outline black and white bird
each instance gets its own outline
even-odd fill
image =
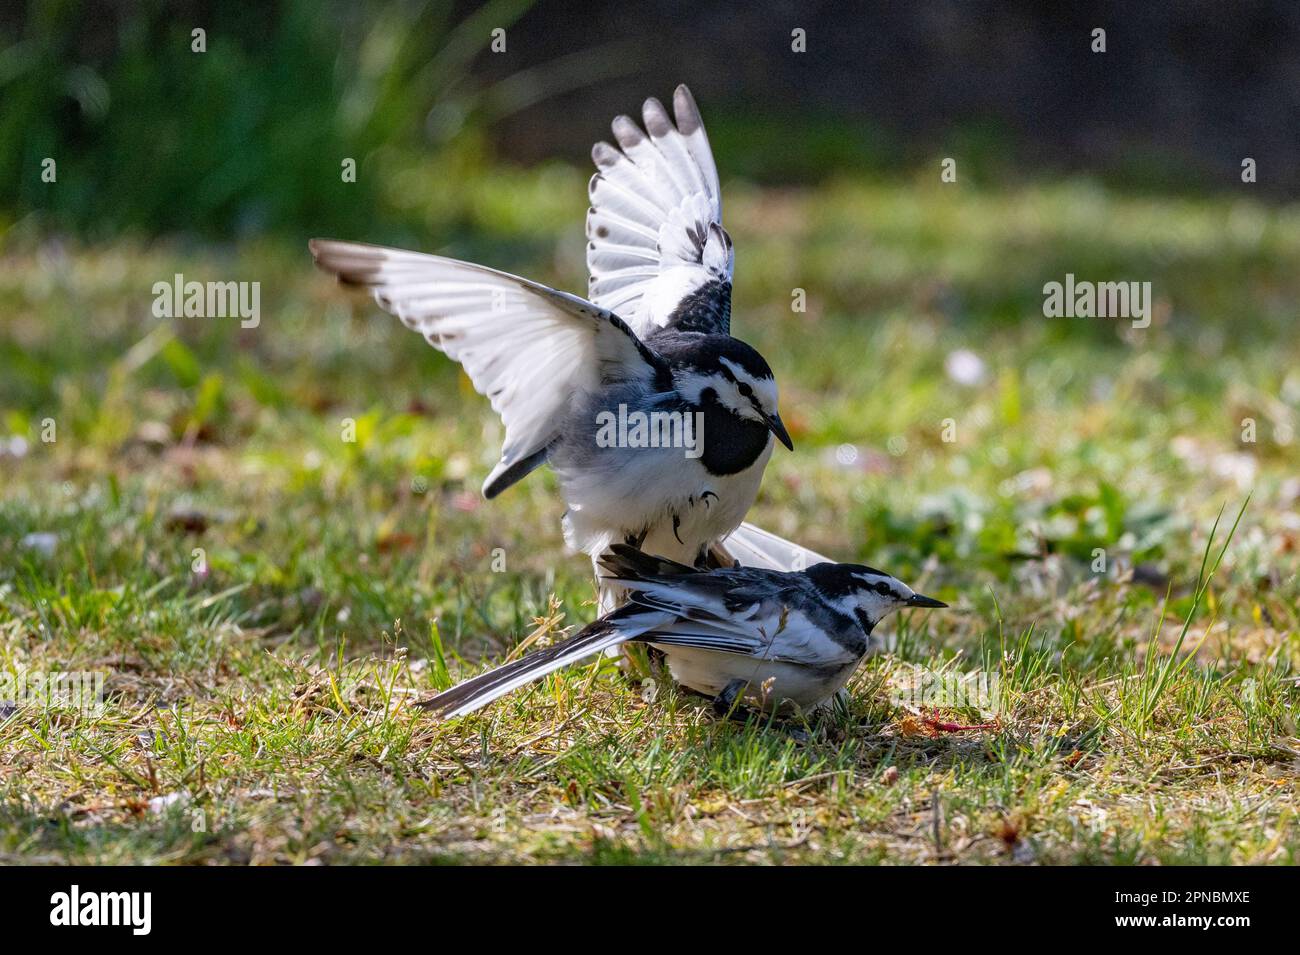
[[[629,642],[644,643],[661,650],[673,679],[689,690],[712,698],[716,709],[725,712],[739,699],[767,710],[789,709],[790,704],[806,711],[831,699],[868,654],[880,648],[873,639],[873,630],[886,615],[904,608],[944,608],[944,602],[918,594],[889,574],[858,564],[818,563],[799,573],[740,567],[701,570],[617,544],[600,559],[601,574],[627,591],[627,603],[562,642],[463,682],[421,704],[444,718],[466,714],[559,668]]]
[[[673,97],[675,120],[656,99],[645,101],[643,130],[626,115],[613,120],[617,147],[601,142],[592,149],[598,171],[591,181],[587,223],[590,288],[586,299],[486,267],[433,255],[317,238],[309,243],[317,264],[346,282],[371,288],[378,304],[460,364],[505,423],[502,457],[483,485],[484,496],[492,498],[546,462],[556,471],[567,510],[563,525],[567,543],[595,558],[619,541],[695,565],[708,561],[710,550],[739,528],[757,493],[775,439],[793,447],[778,411],[778,390],[772,371],[758,351],[730,335],[733,248],[722,223],[718,174],[696,105],[685,85]],[[601,427],[616,413],[648,417],[701,430],[696,447],[633,446],[601,439]],[[763,531],[749,548],[764,546]],[[601,607],[614,606],[606,592]]]

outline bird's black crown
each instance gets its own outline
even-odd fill
[[[656,335],[650,345],[674,365],[691,368],[705,374],[710,374],[720,371],[729,373],[723,359],[741,368],[756,380],[774,379],[774,375],[769,365],[756,349],[742,341],[728,335],[687,332],[669,332]]]
[[[862,580],[862,576],[874,576],[887,581],[891,576],[871,567],[864,565],[841,563],[820,563],[808,567],[806,572],[822,593],[829,597],[840,597],[859,592],[872,586]]]

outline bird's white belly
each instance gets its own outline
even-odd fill
[[[645,449],[625,453],[635,455],[634,466],[586,471],[557,469],[569,509],[566,532],[570,545],[597,557],[612,543],[646,532],[640,547],[643,551],[687,563],[693,563],[702,547],[722,537],[740,525],[754,501],[772,448],[772,441],[751,467],[732,475],[711,475],[698,459],[687,458],[681,449]]]
[[[744,701],[769,710],[778,708],[784,703],[792,703],[805,710],[825,702],[841,688],[857,666],[857,662],[832,670],[820,669],[777,661],[767,661],[744,655],[694,648],[654,645],[664,652],[669,671],[677,682],[690,689],[709,696],[716,696],[735,680],[745,681],[748,685],[743,694]]]

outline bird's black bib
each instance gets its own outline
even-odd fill
[[[763,423],[740,417],[722,405],[712,388],[702,391],[699,409],[703,414],[703,451],[700,460],[710,475],[729,476],[745,470],[754,464],[767,446],[770,435],[768,427]]]

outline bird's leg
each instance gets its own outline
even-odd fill
[[[713,699],[712,703],[714,711],[718,716],[726,718],[731,717],[738,698],[748,684],[744,680],[734,679]]]
[[[633,644],[628,643],[615,650],[609,652],[618,657],[618,666],[625,681],[634,686],[640,685],[644,676],[652,674],[658,663],[648,655],[652,648],[647,647],[644,659]],[[622,542],[635,549],[640,550],[649,531],[649,527],[645,526],[637,533],[627,532]],[[626,602],[626,589],[617,588],[615,602],[620,605]],[[601,612],[606,612],[610,609],[602,605]]]
[[[734,569],[741,566],[739,561],[732,558],[722,549],[720,541],[716,541],[711,544],[706,544],[695,562],[695,568],[704,571],[726,568]]]
[[[717,717],[730,721],[748,725],[751,719],[756,720],[755,726],[771,728],[801,743],[809,742],[812,738],[806,727],[793,720],[747,707],[738,710],[741,695],[749,685],[747,681],[737,679],[730,682],[712,701],[712,707]]]

